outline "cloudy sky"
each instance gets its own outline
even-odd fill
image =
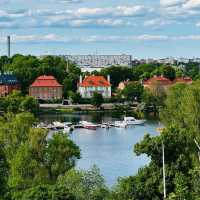
[[[157,58],[169,56],[180,57],[200,57],[200,0],[0,0],[0,55],[6,54],[6,36],[11,34],[12,42],[12,54],[18,53],[29,54],[84,54],[130,54],[138,58],[145,58],[150,57]]]

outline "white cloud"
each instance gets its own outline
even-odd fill
[[[148,12],[148,9],[141,5],[137,5],[133,6],[120,6],[114,7],[96,8],[79,8],[74,14],[79,17],[91,17],[108,16],[106,15],[113,16],[120,16],[122,17],[135,16],[143,14],[145,14],[145,12]]]
[[[200,40],[200,35],[177,36],[157,35],[146,34],[142,35],[118,36],[120,35],[109,35],[105,36],[99,35],[94,35],[82,37],[69,37],[60,35],[52,34],[48,34],[46,35],[11,35],[11,39],[13,43],[19,43],[24,42],[28,43],[33,42],[63,42],[67,43],[71,42],[75,43],[76,42],[86,43],[105,42],[121,42],[148,41],[159,41],[178,40]],[[5,43],[6,39],[6,37],[0,37],[0,43]]]
[[[180,35],[176,36],[160,35],[153,35],[149,34],[137,35],[122,36],[116,35],[109,35],[105,36],[99,35],[93,35],[82,37],[78,37],[72,36],[74,37],[69,37],[61,35],[52,34],[42,35],[14,35],[16,34],[10,36],[13,43],[20,43],[45,42],[56,42],[73,43],[77,43],[75,42],[82,43],[86,43],[107,42],[126,42],[124,43],[130,42],[134,42],[138,41],[142,42],[147,41],[170,41],[181,40],[200,41],[200,35]],[[0,43],[5,43],[6,41],[6,36],[4,37],[0,37]]]
[[[188,0],[160,0],[160,2],[161,6],[166,7],[176,6],[182,4],[186,2]]]
[[[83,1],[81,0],[59,0],[59,2],[64,3],[81,3]]]
[[[172,23],[174,23],[170,20],[158,18],[154,18],[156,19],[151,19],[144,21],[144,26],[149,26],[154,27],[168,25]]]
[[[200,8],[200,0],[188,0],[187,3],[186,1],[184,5],[183,3],[183,8],[189,9],[193,9]]]
[[[9,12],[4,10],[0,10],[0,20],[2,24],[1,28],[16,28],[16,26],[19,28],[26,26],[29,27],[71,27],[98,26],[102,27],[105,26],[117,27],[122,26],[131,26],[136,25],[133,19],[134,17],[143,16],[151,11],[143,6],[139,5],[134,6],[123,6],[99,8],[86,8],[86,7],[75,9],[51,10],[47,9],[29,10],[21,10],[13,12]],[[5,24],[5,26],[2,25]]]

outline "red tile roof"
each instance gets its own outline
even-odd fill
[[[47,76],[43,75],[45,76],[39,76],[33,83],[30,87],[62,87],[62,85],[58,83],[56,79],[52,76]]]
[[[191,84],[193,82],[191,78],[189,77],[179,77],[175,79],[174,82],[177,83],[182,83]]]
[[[108,87],[112,85],[103,77],[105,76],[89,76],[85,78],[82,83],[81,82],[79,86],[84,87],[92,87],[90,86],[96,87],[101,86]]]
[[[151,78],[146,81],[144,81],[144,85],[151,85],[153,83],[157,82],[161,84],[162,85],[166,85],[164,86],[173,84],[173,82],[167,78],[166,78],[162,76],[157,76],[152,78]]]

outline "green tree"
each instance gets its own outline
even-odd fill
[[[165,148],[165,157],[166,179],[167,196],[173,196],[178,198],[176,199],[184,199],[189,200],[194,199],[194,193],[193,182],[194,180],[192,170],[194,170],[194,167],[198,158],[192,135],[189,135],[186,129],[181,129],[176,126],[172,126],[166,129],[165,129],[161,136],[153,137],[149,135],[145,135],[144,139],[140,143],[136,144],[134,150],[137,155],[146,154],[151,160],[150,164],[144,168],[140,169],[137,175],[126,178],[121,179],[118,184],[113,193],[113,197],[118,200],[127,199],[142,199],[146,200],[153,199],[159,200],[163,199],[163,192],[162,169],[162,142],[164,142]]]
[[[186,89],[188,86],[185,84],[176,84],[168,89],[166,101],[165,99],[165,106],[162,111],[160,116],[161,116],[162,121],[167,125],[169,125],[175,123],[178,125],[184,126],[184,122],[182,112],[182,98],[184,94]]]
[[[82,98],[80,94],[81,93],[78,93],[70,91],[69,94],[69,96],[74,104],[78,104],[82,103]]]
[[[64,98],[68,98],[69,92],[69,91],[73,91],[74,90],[73,85],[73,80],[69,78],[65,78],[63,82],[64,97]]]
[[[28,96],[26,96],[22,101],[19,106],[20,110],[23,112],[30,112],[36,114],[39,112],[39,104],[38,100],[35,99],[35,98]]]
[[[163,66],[162,69],[162,73],[164,76],[165,77],[173,81],[174,80],[176,76],[176,72],[174,68],[170,66]]]
[[[56,186],[43,185],[39,185],[31,188],[25,191],[22,197],[22,200],[76,200],[74,196],[65,188],[60,187]]]
[[[140,78],[135,74],[137,73],[133,73],[132,69],[128,67],[117,66],[113,66],[111,67],[102,69],[100,73],[100,75],[104,75],[102,76],[107,77],[107,75],[110,75],[111,79],[111,82],[112,88],[116,88],[120,82],[128,79],[131,80],[137,80]]]
[[[135,101],[140,101],[144,90],[143,85],[137,82],[132,82],[130,83],[126,86],[122,92],[125,97],[126,98],[128,99],[126,100]]]
[[[4,199],[5,196],[8,189],[7,186],[8,170],[8,164],[6,158],[5,149],[4,151],[4,146],[1,142],[0,145],[0,199]]]
[[[78,147],[70,140],[69,140],[67,136],[62,133],[58,133],[53,136],[54,137],[46,141],[47,133],[45,130],[39,129],[31,129],[28,138],[25,143],[21,144],[17,149],[15,154],[12,158],[10,162],[10,173],[8,181],[9,186],[12,190],[12,196],[16,199],[21,199],[24,191],[40,184],[55,184],[58,176],[65,174],[68,170],[75,166],[76,159],[80,158],[80,151]]]
[[[91,104],[96,107],[99,108],[102,104],[104,101],[102,94],[95,92],[94,91],[93,96],[91,100]]]
[[[155,117],[159,114],[160,105],[159,102],[159,97],[158,97],[155,95],[153,93],[150,89],[145,89],[142,96],[142,100],[144,105],[143,110],[147,115],[153,113]]]
[[[73,169],[69,171],[63,176],[60,177],[58,181],[58,185],[63,187],[70,191],[75,196],[77,200],[83,200],[87,199],[92,200],[102,200],[107,199],[105,198],[109,196],[109,191],[105,184],[104,179],[100,173],[99,169],[95,166],[92,167],[92,168],[86,171],[78,171]]]
[[[58,176],[63,174],[67,171],[75,166],[75,164],[76,160],[80,158],[80,151],[79,147],[74,144],[71,140],[69,140],[67,135],[60,132],[61,133],[55,134],[54,134],[52,138],[48,140],[48,146],[46,150],[46,157],[48,158],[47,162],[47,166],[50,180],[54,180],[53,181],[57,180],[57,178]]]
[[[5,148],[6,158],[9,163],[10,161],[16,153],[17,150],[19,146],[27,141],[30,129],[35,123],[36,121],[35,117],[32,114],[28,113],[22,113],[14,115],[15,114],[9,113],[7,114],[6,114],[2,117],[0,117],[0,140],[4,146]]]
[[[19,91],[13,91],[12,93],[5,97],[1,99],[2,110],[5,112],[11,112],[15,113],[24,112],[30,112],[36,114],[38,113],[39,109],[39,102],[35,99],[33,97],[27,96],[23,96],[21,92]]]

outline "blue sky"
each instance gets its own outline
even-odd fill
[[[200,57],[200,0],[0,0],[0,55],[6,54],[6,36],[11,34],[12,42],[12,54],[18,53],[39,55],[42,54],[106,54],[130,54],[137,58],[158,58],[170,56],[179,57]]]

